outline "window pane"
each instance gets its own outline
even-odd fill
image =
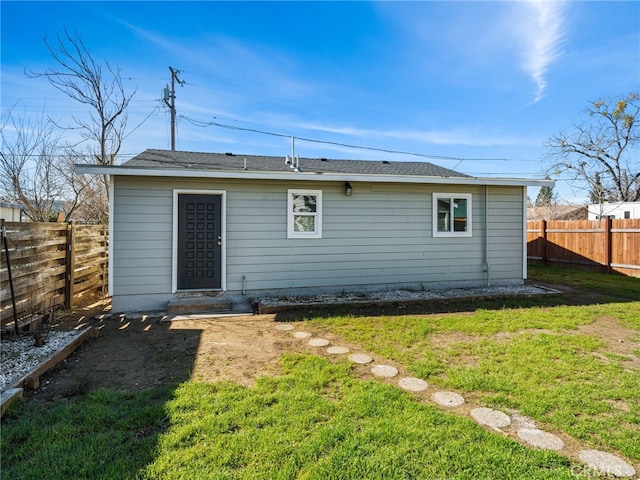
[[[449,221],[450,213],[450,199],[438,199],[438,220],[437,225],[438,231],[443,232],[450,231],[450,219]]]
[[[315,232],[315,216],[299,215],[294,215],[294,232]]]
[[[306,212],[311,212],[315,213],[317,206],[317,200],[315,195],[303,195],[293,194],[293,210],[295,213]]]
[[[454,219],[454,231],[459,232],[463,232],[467,231],[467,199],[455,198],[454,201],[454,207],[453,211]]]

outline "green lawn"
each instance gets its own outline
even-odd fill
[[[348,360],[329,361],[316,355],[284,355],[280,376],[259,378],[251,389],[227,382],[211,384],[190,381],[176,386],[127,394],[104,390],[46,403],[33,398],[10,410],[3,420],[0,443],[2,478],[47,479],[89,478],[227,479],[562,479],[595,478],[592,472],[555,453],[530,448],[476,425],[471,419],[448,413],[384,382],[360,380]],[[579,330],[600,321],[620,326],[640,339],[640,280],[613,276],[588,280],[604,293],[593,297],[603,300],[615,298],[617,303],[596,303],[584,306],[562,306],[558,298],[549,298],[547,306],[508,303],[510,308],[451,314],[361,317],[356,314],[309,319],[298,327],[335,332],[367,350],[399,362],[431,384],[457,390],[477,404],[517,409],[554,431],[564,432],[591,446],[622,454],[637,463],[640,458],[640,374],[637,365],[639,351],[621,356],[605,340]],[[554,269],[539,269],[535,274],[553,279]]]
[[[210,384],[187,382],[170,391],[155,390],[129,395],[100,391],[72,400],[60,400],[50,404],[32,401],[12,413],[2,427],[2,478],[60,479],[79,478],[227,479],[399,479],[403,478],[492,479],[501,478],[572,479],[580,468],[557,454],[527,448],[502,436],[487,431],[468,419],[445,413],[431,405],[417,402],[413,396],[381,382],[357,380],[351,373],[352,365],[343,361],[335,365],[322,357],[307,355],[288,355],[283,358],[283,374],[275,378],[263,377],[250,389],[231,383]]]
[[[594,334],[582,333],[577,328],[599,322],[606,328],[622,328],[636,341],[640,341],[640,279],[578,272],[540,267],[532,270],[534,278],[593,289],[595,301],[616,298],[617,303],[596,303],[592,305],[509,308],[494,310],[481,309],[469,314],[448,314],[371,317],[352,315],[309,320],[312,328],[331,331],[368,350],[403,364],[415,375],[443,388],[455,389],[474,401],[491,407],[516,409],[557,431],[563,432],[597,448],[617,451],[636,462],[640,461],[640,350],[619,354],[617,340],[606,341]]]

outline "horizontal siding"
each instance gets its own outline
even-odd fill
[[[113,228],[113,253],[111,263],[113,267],[113,281],[112,290],[114,295],[167,293],[171,292],[172,191],[161,185],[153,187],[153,183],[124,181],[119,176],[114,183],[114,217],[116,221]]]
[[[136,178],[116,177],[114,185],[114,242],[112,264],[114,268],[114,294],[164,294],[171,293],[173,188],[226,191],[226,262],[228,290],[241,290],[244,277],[248,291],[311,287],[326,288],[352,288],[369,285],[422,285],[461,282],[483,282],[486,278],[484,259],[484,188],[455,186],[372,184],[352,183],[354,194],[350,197],[343,196],[343,183],[275,182],[250,183],[239,180]],[[522,279],[522,194],[519,188],[490,187],[489,251],[492,274],[499,279]],[[433,238],[432,233],[432,192],[473,193],[473,238]],[[323,239],[286,239],[286,193],[289,188],[323,190]]]
[[[491,277],[492,281],[506,280],[516,278],[523,278],[523,236],[524,228],[523,224],[522,187],[491,187],[489,203],[490,212],[489,221],[489,261],[491,268]]]

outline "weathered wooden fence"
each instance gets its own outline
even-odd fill
[[[6,235],[9,251],[12,285],[10,285],[7,258],[3,242],[0,266],[0,323],[3,327],[14,320],[14,310],[11,292],[13,286],[16,313],[18,318],[62,304],[70,308],[84,295],[97,292],[106,294],[107,280],[108,230],[106,225],[85,225],[58,223],[12,223],[5,223]]]
[[[527,227],[527,252],[529,263],[540,262],[546,264],[560,266],[569,266],[605,272],[616,272],[630,276],[640,277],[640,219],[616,219],[606,218],[599,220],[529,221]]]

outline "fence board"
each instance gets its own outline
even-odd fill
[[[53,223],[28,223],[13,222],[4,224],[7,237],[17,316],[20,318],[29,314],[35,309],[40,309],[63,303],[70,309],[81,295],[94,292],[104,293],[107,282],[108,228],[104,225],[84,225]],[[0,258],[0,323],[3,327],[13,322],[13,309],[8,274],[6,253],[3,246]]]
[[[605,272],[616,272],[631,276],[640,277],[640,219],[603,219],[601,220],[529,221],[527,225],[527,253],[529,261],[561,266],[576,266],[580,268]]]

